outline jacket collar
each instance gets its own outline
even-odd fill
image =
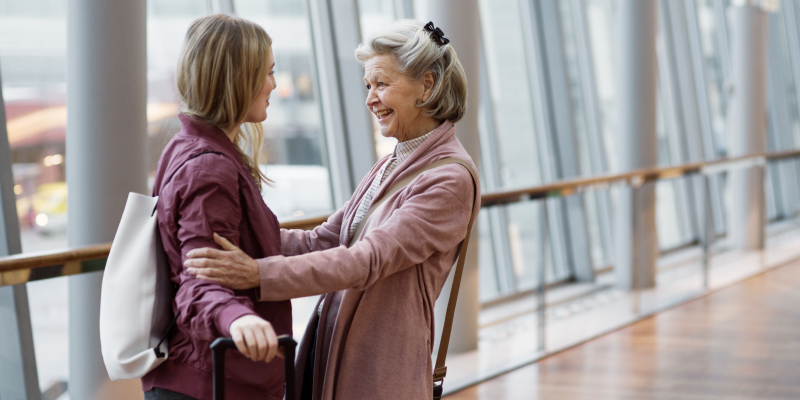
[[[442,124],[428,134],[426,139],[406,158],[400,163],[384,181],[382,185],[384,190],[388,183],[397,179],[405,173],[409,166],[413,165],[430,150],[438,146],[448,140],[455,135],[455,128],[453,123],[446,119]]]
[[[415,164],[421,158],[432,150],[453,137],[455,134],[455,128],[453,122],[446,120],[438,127],[428,134],[427,138],[406,158],[384,179],[374,197],[375,199],[379,199],[387,189],[391,187],[393,183],[403,178],[407,175],[424,166],[423,164],[415,168],[408,168]],[[375,165],[382,165],[391,154]],[[432,163],[437,160],[431,160]]]
[[[235,161],[239,159],[238,151],[236,147],[233,143],[222,130],[215,126],[207,123],[196,117],[183,114],[179,114],[179,118],[182,126],[182,133],[187,136],[200,138],[208,142],[213,146],[215,151],[219,151],[224,153]]]

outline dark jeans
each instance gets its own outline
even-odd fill
[[[146,393],[145,391],[144,398],[146,400],[197,400],[197,399],[175,392],[166,389],[158,388],[154,388]]]

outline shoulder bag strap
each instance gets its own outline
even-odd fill
[[[445,364],[452,326],[452,322],[457,300],[467,251],[474,220],[474,202],[473,204],[466,235],[461,243],[454,277],[451,289],[436,362],[433,377],[433,382],[442,381],[446,375],[447,368]],[[429,165],[415,172],[397,183],[385,192],[381,199],[374,203],[357,227],[348,246],[354,245],[359,239],[366,222],[375,210],[381,207],[386,199],[405,187],[421,173],[444,165],[457,163],[463,166],[470,172],[473,182],[473,188],[475,195],[473,201],[477,201],[477,179],[476,174],[472,167],[463,160],[456,158],[445,158]]]
[[[439,160],[420,169],[398,182],[386,191],[380,199],[372,203],[370,208],[358,225],[347,247],[351,247],[359,240],[367,221],[373,213],[383,205],[388,198],[405,187],[418,176],[422,173],[427,171],[447,164],[451,164],[455,163],[463,165],[470,172],[473,177],[473,185],[475,181],[475,174],[470,166],[464,161],[460,159],[451,157]]]
[[[475,217],[475,204],[478,200],[477,191],[477,179],[476,172],[466,163],[462,160],[456,161],[465,167],[470,173],[473,179],[474,201],[465,238],[463,240],[460,246],[456,268],[448,302],[445,319],[441,336],[438,354],[433,376],[433,382],[442,381],[446,375],[447,369],[445,364],[452,326],[452,322],[457,301],[466,255]]]

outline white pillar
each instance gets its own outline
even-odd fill
[[[426,17],[422,22],[426,23],[430,20],[443,31],[456,51],[467,76],[469,94],[467,112],[462,120],[456,124],[456,135],[473,159],[476,165],[479,165],[480,148],[478,126],[479,72],[479,44],[481,40],[480,18],[478,0],[430,0],[426,10],[420,14]],[[478,337],[478,314],[480,306],[478,295],[478,227],[476,222],[473,228],[454,317],[450,343],[448,350],[453,354],[477,349]],[[437,338],[441,331],[450,291],[449,281],[441,294],[435,308]]]
[[[82,246],[112,241],[129,192],[147,193],[145,158],[147,81],[146,76],[146,0],[111,1],[101,0],[70,0],[68,15],[68,92],[67,103],[69,115],[66,140],[68,199],[68,241],[70,246]],[[111,383],[102,360],[99,339],[99,301],[102,272],[71,276],[69,287],[69,395],[71,399],[139,399],[143,397],[138,379]]]
[[[729,156],[737,157],[766,151],[766,86],[767,28],[767,15],[760,7],[752,5],[735,6],[730,9],[731,21],[732,82],[733,88],[729,105],[727,124],[729,132]],[[745,250],[760,248],[763,242],[764,200],[764,178],[763,169],[758,166],[744,170],[732,171],[729,176],[731,188],[731,207],[729,215],[729,232],[730,242],[733,247]]]
[[[617,51],[617,97],[618,117],[617,144],[619,151],[620,172],[656,166],[658,159],[656,122],[657,110],[656,106],[657,82],[656,38],[658,21],[658,0],[619,0],[616,37]],[[655,183],[649,183],[637,188],[624,188],[619,191],[616,216],[616,259],[615,272],[618,286],[625,288],[641,288],[654,286],[656,261],[658,254],[656,222]]]

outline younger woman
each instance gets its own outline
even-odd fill
[[[212,365],[209,345],[216,337],[233,337],[239,352],[229,352],[226,363],[226,389],[229,399],[283,399],[283,364],[274,359],[277,353],[276,335],[291,334],[291,305],[289,301],[259,302],[259,289],[231,290],[211,281],[199,279],[185,273],[182,264],[191,249],[216,246],[213,235],[218,234],[229,239],[254,259],[280,254],[280,236],[277,218],[264,203],[260,194],[261,185],[270,182],[258,168],[258,156],[263,137],[261,122],[266,119],[270,95],[276,85],[273,73],[274,63],[270,37],[259,25],[242,19],[223,15],[211,15],[196,20],[189,28],[180,57],[176,80],[183,107],[180,117],[182,129],[163,150],[156,174],[153,194],[158,196],[158,223],[160,236],[170,264],[171,278],[177,289],[173,309],[178,318],[169,343],[169,359],[141,379],[146,400],[183,399],[212,399]],[[252,157],[244,152],[246,147],[252,148]]]

